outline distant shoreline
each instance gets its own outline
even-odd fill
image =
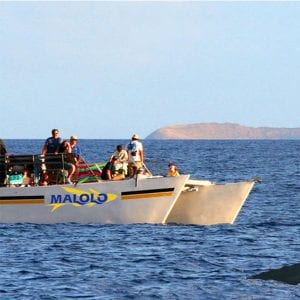
[[[196,124],[174,125],[158,129],[146,137],[146,139],[177,140],[296,140],[300,139],[300,128],[283,128],[261,127],[248,127],[243,125],[232,123],[200,123]]]

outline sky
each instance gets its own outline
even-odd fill
[[[129,139],[135,132],[144,138],[159,128],[172,125],[211,122],[223,123],[228,122],[254,127],[300,127],[300,2],[223,2],[174,2],[170,1],[162,2],[95,2],[58,2],[10,2],[0,2],[0,113],[1,119],[0,138],[48,138],[53,128],[58,128],[62,137],[67,138],[74,133],[81,138],[104,139]]]

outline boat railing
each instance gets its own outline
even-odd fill
[[[67,174],[70,164],[75,164],[75,159],[73,154],[66,154],[61,153],[57,154],[37,155],[0,155],[0,186],[9,186],[13,184],[14,186],[31,185],[42,185],[43,176],[47,175],[47,184],[60,184],[66,182]],[[23,180],[26,175],[26,184],[22,180],[21,182],[20,177],[22,175]],[[18,177],[19,181],[17,182]]]

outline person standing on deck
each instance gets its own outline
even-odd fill
[[[62,141],[60,137],[59,136],[59,130],[57,129],[52,129],[52,136],[46,139],[44,146],[42,150],[42,155],[49,154],[57,154],[58,152],[59,147]]]
[[[5,155],[7,153],[5,144],[3,140],[1,138],[0,141],[0,155]]]
[[[0,186],[2,186],[3,185],[6,178],[6,165],[5,160],[6,162],[4,155],[6,155],[7,152],[5,144],[3,140],[1,138],[0,141],[0,155],[4,157],[2,159],[1,157],[0,170]]]
[[[136,134],[134,134],[130,142],[126,147],[128,154],[129,159],[128,160],[128,176],[132,176],[136,174],[137,169],[142,168],[144,164],[144,155],[143,146],[141,142],[139,140],[139,136]]]

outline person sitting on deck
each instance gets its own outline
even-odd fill
[[[22,182],[22,187],[26,187],[31,186],[33,185],[33,181],[31,175],[29,171],[25,169],[23,173]]]
[[[64,140],[60,145],[58,149],[58,153],[66,154],[68,154],[64,157],[65,161],[63,161],[63,169],[67,169],[68,171],[68,175],[67,179],[68,183],[72,183],[73,176],[76,170],[75,163],[74,155],[72,155],[72,150],[70,144],[67,140]]]
[[[81,151],[79,146],[78,145],[78,138],[76,135],[72,135],[70,138],[70,142],[69,142],[71,149],[71,153],[73,154],[75,167],[75,171],[74,176],[77,178],[79,174],[80,165],[81,159]]]
[[[78,145],[78,137],[76,135],[72,135],[70,138],[70,142],[71,152],[72,153],[74,154],[75,160],[79,162],[81,154],[81,151]]]
[[[59,130],[57,129],[52,129],[52,136],[46,139],[44,146],[42,150],[42,155],[51,154],[57,154],[58,152],[58,150],[62,140],[61,139],[59,136]]]
[[[22,185],[23,177],[23,176],[18,167],[10,167],[6,176],[5,185],[9,187],[17,187]]]
[[[168,166],[169,168],[167,175],[168,176],[175,177],[173,176],[178,176],[180,175],[175,164],[171,163],[170,162]]]
[[[120,174],[116,173],[115,165],[117,162],[117,157],[113,156],[110,160],[105,166],[102,170],[101,179],[104,180],[121,180],[125,178],[125,176],[124,174]]]
[[[117,158],[117,161],[115,165],[116,172],[126,175],[127,173],[128,158],[128,154],[126,150],[124,149],[122,145],[118,145],[116,148],[116,149],[112,156]]]
[[[40,177],[39,185],[43,186],[47,186],[49,183],[49,178],[48,174],[46,170],[43,170]]]

